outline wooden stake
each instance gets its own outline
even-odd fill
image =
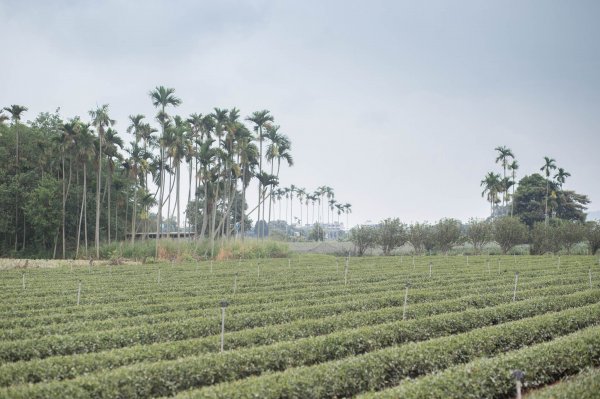
[[[221,308],[221,314],[222,318],[221,323],[220,352],[222,353],[224,350],[224,336],[225,316],[225,310],[228,305],[228,303],[225,299],[220,302]]]
[[[432,276],[432,263],[430,260],[429,265],[429,278],[433,277]]]
[[[516,301],[516,293],[518,281],[519,272],[517,271],[515,274],[515,282],[513,296],[513,302]]]
[[[407,284],[405,288],[405,293],[403,309],[403,313],[402,320],[405,320],[406,318],[406,311],[407,301],[409,285]]]
[[[77,306],[81,305],[80,304],[81,285],[81,281],[80,280],[78,285],[77,300]]]
[[[346,264],[344,276],[345,286],[347,286],[347,282],[348,268],[348,264],[346,261]]]
[[[25,288],[25,273],[22,273],[22,287],[24,291]],[[591,286],[591,283],[590,284]]]
[[[237,287],[237,280],[238,274],[236,271],[234,279],[233,292],[233,296],[235,296]]]
[[[516,370],[512,373],[512,377],[515,379],[516,389],[516,399],[522,399],[522,391],[521,393],[522,387],[522,382],[524,378],[525,374],[521,371],[520,370]]]

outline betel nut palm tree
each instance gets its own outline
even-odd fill
[[[545,207],[545,224],[549,223],[548,222],[548,203],[549,187],[551,171],[556,169],[556,163],[555,159],[544,156],[544,165],[539,169],[545,173],[546,181],[546,186]]]
[[[155,252],[155,257],[158,257],[159,242],[162,220],[162,209],[164,197],[164,187],[165,181],[164,176],[165,170],[164,165],[165,151],[163,144],[168,117],[165,110],[168,105],[175,107],[181,105],[181,100],[174,95],[176,89],[162,86],[158,86],[153,90],[149,92],[149,93],[153,106],[159,109],[159,112],[157,118],[161,126],[161,138],[159,141],[159,151],[160,155],[159,168],[159,185],[159,197],[157,219],[157,226]]]
[[[109,104],[105,104],[94,110],[90,110],[89,114],[92,120],[91,123],[96,129],[98,133],[98,141],[97,171],[96,207],[95,239],[96,257],[98,260],[100,257],[100,244],[99,246],[100,238],[100,203],[101,181],[102,159],[102,147],[106,130],[116,122],[110,118],[108,112]]]
[[[257,133],[259,144],[259,174],[262,174],[263,170],[262,168],[263,150],[262,142],[263,140],[263,128],[266,123],[275,121],[273,117],[268,110],[263,110],[259,111],[256,111],[245,119],[255,124],[254,128]],[[258,195],[258,201],[259,205],[261,201],[262,184],[259,178]],[[261,215],[260,206],[258,208],[258,216],[257,220],[260,221]],[[257,232],[257,238],[263,235],[263,232]],[[258,225],[262,230],[262,224],[260,223]]]

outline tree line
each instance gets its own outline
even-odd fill
[[[256,238],[264,238],[276,202],[288,197],[290,208],[290,224],[293,223],[293,198],[300,201],[300,212],[306,206],[306,219],[301,215],[300,221],[308,220],[308,203],[312,203],[314,223],[316,202],[319,207],[316,220],[322,221],[336,210],[349,215],[351,204],[336,202],[331,186],[323,186],[311,193],[294,185],[288,188],[279,188],[280,170],[294,165],[291,141],[281,130],[268,110],[255,111],[243,119],[238,108],[225,109],[217,108],[206,114],[195,113],[184,118],[171,112],[182,103],[173,89],[159,86],[147,93],[157,113],[153,121],[141,114],[130,114],[126,131],[135,139],[126,145],[116,127],[108,104],[91,109],[86,120],[78,116],[63,121],[58,109],[53,113],[43,112],[28,124],[22,121],[28,107],[14,104],[0,111],[0,222],[0,253],[7,256],[34,254],[65,258],[68,254],[77,257],[100,256],[100,244],[128,240],[133,244],[138,236],[147,239],[151,233],[156,238],[156,255],[159,255],[159,239],[187,232],[199,239],[211,239],[213,253],[216,239],[244,238],[252,228],[250,216],[255,212],[257,222],[255,229]],[[250,210],[247,204],[247,190],[252,180],[257,182],[257,206]],[[182,171],[187,168],[187,192],[182,192]],[[182,200],[185,219],[181,220]]]
[[[408,243],[413,247],[415,253],[420,254],[432,251],[447,252],[454,246],[470,242],[475,253],[479,253],[486,244],[496,242],[505,254],[518,244],[529,244],[530,254],[556,253],[562,250],[570,253],[576,243],[587,242],[592,255],[600,248],[600,222],[586,222],[586,205],[590,202],[587,196],[564,188],[565,180],[572,175],[557,164],[555,159],[545,156],[539,173],[527,174],[517,182],[516,175],[519,165],[512,150],[505,146],[499,146],[494,149],[498,153],[494,162],[502,168],[501,172],[488,172],[480,184],[484,188],[482,194],[490,204],[490,217],[485,220],[471,219],[466,225],[455,219],[443,219],[434,224],[424,223],[404,224],[398,219],[386,219],[376,226],[358,226],[350,231],[350,240],[354,243],[357,254],[361,255],[371,248],[380,247],[384,254],[389,255],[392,250]]]
[[[483,220],[471,219],[465,224],[455,219],[442,219],[433,224],[425,222],[408,225],[403,223],[397,218],[388,218],[375,225],[365,225],[354,227],[350,232],[350,240],[354,245],[356,254],[361,257],[368,249],[380,248],[384,255],[391,255],[394,250],[405,245],[410,245],[414,254],[448,253],[455,246],[469,244],[472,249],[468,251],[475,254],[481,254],[488,243],[496,243],[503,254],[507,254],[518,245],[529,244],[529,253],[534,254],[557,253],[563,251],[570,254],[576,244],[586,243],[590,254],[595,254],[600,248],[600,222],[594,221],[584,224],[574,221],[557,219],[548,224],[538,223],[531,230],[516,217],[507,216],[494,219]]]

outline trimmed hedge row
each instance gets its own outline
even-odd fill
[[[225,398],[248,397],[259,398],[303,397],[326,398],[349,397],[365,391],[378,390],[398,384],[401,380],[443,370],[453,365],[468,362],[482,356],[492,356],[499,353],[550,340],[595,324],[600,320],[600,303],[585,307],[475,330],[465,333],[417,343],[411,343],[358,356],[308,367],[292,368],[279,373],[269,374],[182,393],[180,397],[191,398]],[[173,380],[162,379],[160,387],[149,386],[140,391],[145,394],[172,394],[171,387],[166,385]],[[185,378],[195,378],[194,370],[186,373]],[[105,392],[114,392],[110,386]],[[184,371],[174,367],[180,374]],[[199,380],[191,380],[198,384]]]
[[[206,280],[206,276],[191,275],[189,279],[177,280],[177,286],[166,284],[159,286],[154,286],[156,276],[154,271],[150,280],[131,284],[120,290],[115,290],[120,293],[127,288],[128,295],[118,295],[105,296],[106,290],[104,286],[106,282],[105,276],[91,281],[84,277],[84,284],[88,287],[94,287],[90,293],[88,289],[88,299],[98,303],[110,303],[127,302],[131,296],[152,295],[167,295],[172,299],[176,297],[180,298],[183,290],[186,298],[197,292],[197,282]],[[63,295],[70,291],[74,291],[78,281],[75,278],[72,282],[73,290],[52,291],[51,298],[41,298],[37,301],[23,305],[21,296],[22,290],[16,291],[16,295],[10,296],[0,306],[0,312],[4,316],[8,316],[16,311],[33,310],[48,312],[55,308],[61,308],[64,304],[63,298],[57,300],[55,295]],[[470,279],[474,281],[480,281],[482,276],[480,272],[461,273],[457,275],[451,273],[436,275],[432,280],[423,275],[410,273],[412,278],[416,278],[415,284],[436,284],[440,282],[464,281]],[[343,279],[340,274],[332,277],[327,275],[315,280],[314,276],[306,280],[305,275],[301,275],[301,282],[297,281],[298,277],[293,275],[294,285],[303,291],[307,290],[306,286],[309,281],[311,286],[308,290],[321,286],[328,287],[335,283],[341,283]],[[265,286],[264,281],[258,286],[253,283],[249,286],[245,286],[244,290],[250,289],[254,294],[263,290],[274,291],[287,291],[291,289],[289,285],[290,275],[284,274],[271,286]],[[211,278],[211,286],[204,288],[203,295],[220,295],[231,286],[232,273],[215,278]],[[352,283],[365,284],[372,284],[363,275],[373,271],[365,270],[360,270],[358,279],[353,274]],[[396,272],[394,276],[386,275],[377,275],[376,283],[386,283],[390,277],[399,278]],[[545,276],[559,275],[557,270],[542,270]],[[138,285],[143,289],[141,293],[134,290]],[[247,276],[252,280],[252,272],[248,272]],[[99,292],[102,296],[101,298],[95,297]],[[147,279],[149,275],[141,275]],[[529,269],[527,273],[534,273]],[[497,272],[492,275],[498,277]],[[49,285],[52,281],[45,281]],[[114,290],[114,286],[109,286]],[[174,288],[178,292],[173,292]]]
[[[236,301],[248,304],[269,304],[281,302],[298,302],[314,300],[321,300],[337,296],[346,295],[366,294],[374,292],[385,292],[399,285],[397,276],[391,283],[389,278],[383,281],[373,284],[364,284],[348,286],[324,286],[312,284],[307,288],[305,283],[302,290],[289,290],[283,286],[277,287],[284,292],[279,294],[278,290],[263,290],[246,292],[242,291],[241,280],[236,297]],[[132,310],[130,301],[125,303],[116,302],[110,305],[116,305],[127,309],[125,316],[146,314],[152,311],[152,307],[164,308],[168,311],[192,304],[196,309],[210,307],[224,295],[223,290],[219,290],[211,297],[204,289],[200,298],[197,286],[194,291],[174,291],[160,292],[154,291],[152,297],[144,299],[138,298],[138,303]],[[18,310],[13,306],[9,306],[10,311],[4,313],[0,327],[5,328],[11,326],[10,321],[20,321],[24,317],[31,319],[39,318],[40,323],[59,322],[62,315],[71,317],[88,309],[97,309],[97,305],[86,305],[76,306],[72,304],[66,307],[64,293],[63,298],[55,300],[62,312],[48,315],[49,309],[36,309],[37,303],[25,306],[34,308],[26,311]],[[413,281],[414,290],[427,289],[440,290],[439,281],[422,280],[424,281]],[[480,279],[475,280],[476,286],[505,281],[505,277],[494,281]],[[466,287],[471,285],[469,281],[458,279],[455,284]],[[234,276],[229,276],[226,292],[230,292]],[[69,291],[70,299],[74,301],[75,290]],[[444,281],[445,286],[453,283],[450,281]],[[139,304],[143,299],[144,305]],[[114,317],[113,313],[107,317]],[[550,281],[544,281],[547,285]],[[24,298],[18,298],[22,302]],[[73,287],[77,287],[75,282]]]
[[[49,326],[42,328],[44,334],[61,333],[60,326],[50,326],[54,324],[73,323],[84,321],[99,321],[108,318],[127,318],[138,317],[144,320],[144,316],[160,313],[171,314],[177,311],[200,311],[208,309],[212,310],[220,297],[211,298],[188,298],[175,301],[171,299],[169,303],[156,305],[149,303],[132,305],[131,303],[120,304],[115,308],[102,307],[100,311],[96,310],[98,306],[92,305],[65,308],[65,313],[39,317],[34,317],[27,313],[17,313],[10,318],[6,318],[0,322],[3,330],[10,329],[24,329],[16,332],[2,332],[0,335],[2,339],[26,338],[29,333],[25,331],[22,336],[20,332],[39,325]],[[372,298],[375,292],[388,293],[393,290],[398,290],[398,283],[394,282],[381,287],[361,287],[351,290],[344,290],[343,295],[335,295],[336,291],[329,291],[324,290],[313,292],[310,298],[302,300],[296,296],[288,299],[267,293],[260,297],[251,294],[236,296],[235,303],[242,303],[246,309],[240,312],[248,313],[261,308],[271,308],[275,306],[298,306],[315,303],[320,304]],[[484,280],[475,285],[461,284],[443,288],[427,288],[412,287],[411,292],[411,302],[461,296],[465,289],[479,291],[482,287],[484,292],[508,292],[511,287],[504,287],[491,281]],[[545,287],[558,284],[554,281],[536,280],[522,283],[518,292],[536,287]],[[580,280],[574,278],[575,285],[581,285]],[[72,333],[76,331],[67,328],[64,332]],[[560,281],[563,286],[571,281]],[[506,277],[499,281],[506,283]]]
[[[554,382],[567,375],[572,375],[588,367],[600,367],[600,327],[592,327],[567,336],[489,359],[482,359],[417,379],[404,381],[397,387],[380,392],[364,394],[361,398],[389,398],[424,399],[513,397],[515,393],[515,382],[511,376],[513,370],[520,370],[525,373],[524,382],[524,389],[538,387]],[[600,391],[600,371],[594,370],[573,379],[527,395],[527,399],[564,398],[573,399],[598,398]]]
[[[97,352],[103,350],[121,348],[133,345],[182,340],[218,334],[221,330],[218,316],[213,319],[201,318],[125,328],[120,329],[68,335],[57,335],[32,339],[0,342],[0,360],[5,362],[49,357],[50,356]],[[358,301],[337,305],[325,305],[321,307],[293,308],[247,314],[241,314],[227,318],[227,331],[234,331],[276,324],[288,323],[298,319],[319,318],[340,314],[347,311],[377,309],[392,306],[400,306],[403,302],[403,298],[393,293],[386,298],[372,300],[369,308],[369,303]],[[574,292],[578,287],[566,286],[568,287],[550,287],[529,292],[533,296],[542,296],[554,294],[564,294]],[[501,303],[502,299],[508,301],[508,296],[494,295],[490,303]],[[482,295],[480,300],[474,299],[475,303],[488,303]],[[439,303],[432,303],[429,307],[436,307]],[[527,293],[523,292],[520,297],[526,297]],[[449,311],[441,308],[442,312]]]
[[[119,350],[94,354],[54,357],[26,362],[11,363],[0,366],[0,386],[7,386],[12,384],[33,383],[55,379],[59,380],[73,378],[83,373],[88,373],[103,369],[111,369],[134,363],[176,359],[181,357],[219,351],[219,340],[217,336],[159,344],[148,347],[136,346]],[[348,313],[337,317],[315,320],[304,320],[284,325],[267,327],[226,334],[225,341],[227,350],[252,346],[272,344],[276,342],[332,333],[342,329],[373,325],[402,319],[402,308],[393,308],[380,311]],[[490,322],[489,316],[494,314],[494,322],[504,321],[597,302],[600,298],[600,291],[578,293],[555,298],[538,298],[512,304],[470,312],[481,317],[478,321],[480,326]],[[431,326],[431,322],[425,319],[404,323],[415,331],[412,337],[416,340],[425,339],[433,333],[429,331],[423,336],[419,335],[424,326]],[[439,311],[438,307],[423,303],[411,309],[412,314],[422,316]],[[461,314],[450,314],[449,316],[460,320]],[[446,320],[446,315],[440,319]]]
[[[215,309],[215,305],[218,301],[214,300],[209,308],[188,308],[190,304],[179,310],[128,317],[94,320],[84,324],[77,320],[73,320],[72,316],[61,323],[43,323],[27,326],[0,329],[0,340],[7,341],[41,337],[50,335],[73,334],[91,330],[95,331],[108,330],[132,326],[147,325],[201,317],[206,317],[211,315],[218,316],[218,309]],[[361,296],[351,295],[341,297],[331,296],[325,299],[302,301],[283,301],[275,303],[234,305],[230,308],[228,313],[231,317],[240,314],[247,316],[253,313],[281,310],[287,308],[305,309],[309,306],[322,307],[327,305],[334,306],[340,306],[346,310],[354,310],[352,304],[366,310],[401,304],[403,300],[400,292],[396,292],[386,288],[383,296],[374,298],[372,291]],[[418,303],[456,297],[464,294],[466,286],[456,286],[456,287],[437,289],[411,289],[411,303]],[[507,289],[500,287],[494,287],[490,289],[486,283],[482,283],[480,287],[487,288],[484,292],[500,292],[509,293]],[[537,282],[527,282],[521,287],[521,291],[541,285]],[[471,291],[478,287],[468,287]],[[204,304],[208,304],[205,299]]]
[[[597,399],[600,394],[600,369],[586,369],[579,374],[566,379],[558,384],[541,389],[537,391],[528,392],[527,399],[570,399],[574,398],[581,399]],[[589,366],[600,366],[600,364],[596,363]]]
[[[454,315],[443,315],[423,321],[399,322],[341,332],[322,337],[309,338],[267,346],[155,363],[143,363],[111,371],[81,376],[69,381],[44,383],[33,385],[14,386],[0,390],[0,397],[23,398],[40,398],[63,396],[103,398],[108,397],[134,397],[141,398],[170,395],[185,389],[234,380],[270,371],[278,371],[306,364],[313,364],[375,350],[376,352],[310,367],[305,367],[222,385],[191,393],[200,397],[233,397],[245,392],[252,392],[255,397],[322,397],[349,396],[365,390],[388,386],[407,376],[414,376],[445,368],[453,364],[466,362],[478,356],[489,355],[543,341],[592,325],[600,320],[600,303],[472,331],[467,333],[378,350],[407,340],[428,338],[437,334],[452,334],[477,327],[485,318],[489,324],[503,321],[498,310],[484,316],[478,311],[467,311]],[[509,304],[507,309],[518,304]]]

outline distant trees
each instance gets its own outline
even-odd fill
[[[355,245],[355,251],[358,256],[363,256],[367,249],[374,248],[377,244],[378,239],[378,235],[377,228],[373,226],[366,226],[356,226],[350,230],[350,241]]]
[[[600,221],[591,221],[586,224],[586,239],[588,243],[590,254],[595,255],[600,249]]]
[[[585,210],[589,200],[586,195],[579,194],[573,191],[562,190],[556,182],[551,181],[536,173],[522,178],[516,191],[514,197],[514,216],[519,217],[528,227],[533,228],[534,222],[542,222],[546,223],[546,191],[550,192],[550,197],[547,206],[553,216],[559,219],[584,222],[586,217]]]
[[[29,245],[32,254],[67,257],[70,250],[78,257],[80,240],[84,237],[87,250],[88,222],[95,219],[91,232],[94,236],[95,257],[100,256],[100,244],[131,234],[131,243],[135,242],[135,233],[157,233],[156,256],[160,234],[174,231],[178,234],[185,228],[197,234],[197,238],[236,237],[244,237],[245,227],[251,223],[245,198],[248,186],[253,181],[259,185],[259,203],[256,207],[263,221],[258,228],[269,225],[264,220],[266,201],[271,205],[275,197],[281,163],[292,166],[291,140],[279,132],[272,115],[266,110],[253,113],[247,120],[252,124],[251,128],[244,125],[237,109],[216,109],[206,114],[192,114],[187,118],[167,113],[168,109],[182,104],[172,87],[158,86],[148,94],[157,111],[155,120],[159,130],[152,127],[141,114],[131,114],[126,131],[135,138],[126,149],[110,115],[108,103],[90,110],[88,123],[75,117],[65,122],[58,114],[41,114],[34,122],[20,123],[26,107],[14,105],[0,110],[0,159],[7,161],[0,164],[0,255],[22,251]],[[44,214],[29,208],[31,198],[45,199],[52,191],[52,179],[56,180],[59,190],[59,217],[57,230],[49,236],[48,229],[55,224],[55,220],[40,220]],[[189,173],[188,206],[181,207],[181,174],[184,163]],[[337,206],[337,202],[329,204],[340,213],[349,213],[351,205]],[[309,197],[300,192],[301,207],[308,207]],[[271,173],[266,173],[262,163],[263,155],[269,163]],[[179,220],[188,207],[193,217]],[[44,212],[48,219],[55,217],[55,212]],[[152,205],[157,205],[157,216],[151,214]],[[37,220],[24,220],[28,214]],[[290,202],[290,222],[293,216]],[[333,201],[331,188],[328,198]]]
[[[407,227],[397,218],[393,219],[389,218],[382,221],[378,227],[377,236],[377,242],[382,248],[384,255],[389,255],[395,249],[405,244],[407,240]]]
[[[466,226],[466,234],[465,232],[466,239],[473,247],[476,254],[480,254],[483,247],[488,243],[493,240],[493,227],[492,223],[486,220],[470,219]]]
[[[523,244],[527,242],[528,236],[527,228],[518,218],[512,217],[502,217],[494,221],[493,230],[494,239],[501,248],[502,252],[505,254],[515,246],[519,244]]]

